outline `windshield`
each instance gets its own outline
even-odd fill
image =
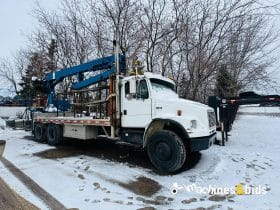
[[[152,78],[150,80],[151,82],[152,90],[158,93],[160,92],[164,92],[166,94],[171,93],[176,94],[174,85],[171,83],[163,80]]]

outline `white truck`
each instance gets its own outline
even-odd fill
[[[188,155],[192,152],[208,149],[212,145],[216,135],[216,123],[214,110],[210,107],[203,104],[192,101],[179,98],[175,90],[175,85],[173,81],[160,75],[147,72],[141,75],[124,76],[121,65],[122,57],[117,54],[109,57],[111,69],[106,66],[103,76],[95,75],[93,79],[80,80],[76,85],[76,90],[75,95],[79,95],[85,91],[84,87],[96,83],[97,79],[108,80],[106,87],[108,91],[101,91],[101,82],[94,88],[86,90],[97,90],[100,94],[106,92],[106,96],[98,100],[88,99],[82,103],[75,100],[72,104],[72,111],[47,113],[34,113],[33,124],[33,132],[36,140],[41,142],[46,141],[51,145],[55,145],[60,143],[64,137],[86,140],[105,138],[118,142],[139,146],[147,151],[150,161],[158,170],[169,173],[178,171],[188,159]],[[83,67],[81,65],[51,73],[46,80],[54,86],[67,76],[82,72],[88,71],[89,63]],[[94,61],[90,67],[92,71],[97,64],[103,63],[104,58]],[[94,115],[85,114],[85,109],[95,110],[98,114]],[[50,99],[54,94],[54,89],[51,88],[49,100],[53,104],[55,104],[54,99]],[[104,73],[112,70],[111,73],[104,77]],[[77,114],[78,110],[75,106],[79,107],[80,114]],[[100,108],[97,112],[96,105]]]

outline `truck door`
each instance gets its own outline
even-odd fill
[[[122,91],[121,114],[122,112],[122,127],[141,128],[143,128],[150,122],[151,118],[151,98],[148,90],[148,86],[146,80],[144,79],[140,79],[136,81],[136,94],[132,95],[129,93],[130,87],[129,88],[130,82],[126,81],[123,86]]]

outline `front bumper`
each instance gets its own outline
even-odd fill
[[[216,136],[216,133],[214,133],[209,136],[193,138],[190,139],[191,145],[191,152],[193,152],[207,149],[212,145],[215,140]]]

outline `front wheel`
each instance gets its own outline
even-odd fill
[[[184,144],[180,137],[175,133],[171,131],[167,130],[162,130],[154,133],[149,139],[147,145],[147,150],[149,158],[152,164],[160,171],[169,173],[178,171],[183,165],[186,159],[186,149]]]

